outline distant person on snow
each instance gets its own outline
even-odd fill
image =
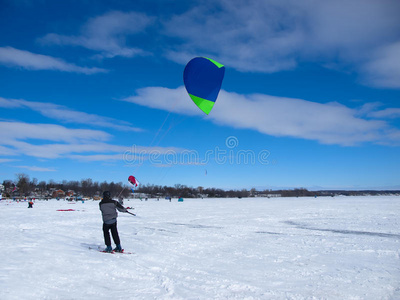
[[[28,202],[28,208],[33,208],[33,201],[32,200]]]
[[[117,217],[118,215],[117,210],[121,212],[127,212],[126,208],[116,201],[111,199],[111,195],[109,191],[105,191],[103,194],[103,200],[99,203],[99,207],[102,213],[104,239],[106,247],[105,251],[108,252],[116,251],[117,252],[122,252],[122,249],[118,233],[117,226]],[[110,229],[115,245],[116,243],[116,248],[112,251],[110,235],[109,233]]]

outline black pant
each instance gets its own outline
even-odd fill
[[[111,228],[111,233],[115,244],[118,245],[120,245],[120,239],[118,233],[117,226],[117,222],[116,222],[112,224],[107,224],[103,223],[103,227],[104,239],[106,246],[111,246],[111,241],[109,231]]]

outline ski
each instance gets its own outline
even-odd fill
[[[89,250],[95,250],[102,253],[117,254],[135,254],[132,252],[128,252],[123,249],[121,252],[114,251],[114,250],[110,252],[103,250],[101,250],[99,246],[98,248],[89,247]]]
[[[116,254],[135,254],[132,252],[125,251],[124,249],[120,252],[113,252]]]
[[[118,254],[135,254],[132,252],[128,252],[124,251],[124,248],[123,250],[119,252],[115,251],[108,252],[104,250],[98,250],[103,253]]]

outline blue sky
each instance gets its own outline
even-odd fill
[[[313,189],[400,189],[400,105],[400,2],[396,0],[274,1],[228,0],[180,1],[173,0],[103,1],[58,1],[0,0],[0,180],[15,179],[16,174],[23,173],[39,180],[77,180],[88,178],[98,181],[126,182],[129,175],[135,175],[140,182],[161,185],[183,184],[198,187],[278,189],[302,187]],[[226,71],[219,97],[211,113],[207,116],[194,105],[184,89],[182,76],[185,65],[190,59],[198,56],[210,57],[225,65]]]

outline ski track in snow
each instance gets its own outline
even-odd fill
[[[183,202],[125,200],[125,206],[134,206],[137,217],[119,212],[118,227],[123,248],[132,254],[109,254],[96,251],[103,248],[102,223],[97,201],[73,204],[63,201],[37,201],[31,210],[26,202],[0,201],[0,227],[2,234],[3,256],[0,262],[0,299],[297,299],[400,299],[400,197],[380,197],[290,198],[266,199],[259,198],[239,199],[187,199]],[[56,211],[71,208],[76,211]]]

